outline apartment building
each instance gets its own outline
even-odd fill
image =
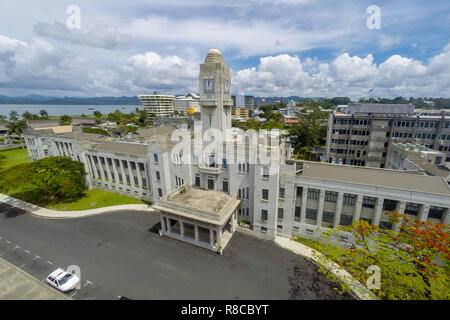
[[[174,111],[174,104],[175,96],[171,95],[164,95],[160,94],[156,90],[153,94],[147,95],[139,95],[138,97],[141,102],[142,107],[147,111],[149,118],[156,117],[164,117],[173,115]]]
[[[329,163],[346,164],[382,168],[386,166],[386,157],[390,144],[394,141],[409,143],[421,144],[431,149],[443,152],[446,156],[445,161],[450,161],[450,118],[444,114],[437,116],[415,114],[413,106],[406,104],[350,104],[346,114],[331,113],[328,121],[327,144],[327,157]]]
[[[212,154],[207,160],[195,153],[189,154],[177,149],[177,141],[172,138],[178,134],[174,127],[147,128],[147,134],[125,141],[90,134],[70,133],[56,133],[51,130],[27,130],[24,135],[32,160],[54,155],[64,155],[85,163],[89,186],[152,201],[160,214],[162,235],[176,238],[213,251],[221,251],[234,233],[238,221],[249,225],[254,234],[271,240],[278,236],[290,237],[295,234],[313,238],[319,237],[324,230],[348,225],[355,221],[362,219],[381,227],[397,230],[400,225],[390,225],[384,211],[396,210],[421,219],[449,223],[450,187],[442,177],[419,175],[396,170],[292,160],[292,149],[288,143],[283,141],[268,145],[265,150],[273,155],[269,163],[251,160],[259,157],[258,153],[246,143],[246,139],[233,136],[224,141],[224,155]],[[180,138],[191,136],[191,149],[195,150],[198,140],[194,139],[198,131],[203,135],[211,128],[223,133],[231,128],[231,106],[229,70],[219,50],[211,49],[200,69],[200,103],[202,122],[190,131],[180,133]],[[356,135],[359,139],[371,136],[371,129],[365,128],[380,124],[371,116],[356,119],[351,117],[344,119],[362,121],[351,125],[354,131],[369,131],[368,135]],[[385,134],[396,130],[380,130]],[[341,130],[337,123],[333,130]],[[384,123],[392,120],[381,118]]]

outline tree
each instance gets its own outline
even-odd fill
[[[351,233],[355,239],[355,244],[350,249],[329,243],[321,249],[327,257],[337,262],[347,270],[362,283],[366,283],[369,276],[367,268],[374,265],[380,269],[382,282],[380,288],[373,292],[382,298],[406,300],[411,299],[435,299],[450,300],[450,273],[448,269],[450,258],[449,239],[449,225],[439,224],[429,221],[425,222],[418,219],[411,220],[404,214],[387,211],[390,223],[397,223],[404,222],[400,228],[401,232],[380,228],[362,220],[354,222],[351,226],[340,228]],[[324,236],[328,238],[338,231],[334,230]],[[329,272],[322,268],[321,272]]]
[[[33,118],[33,114],[27,111],[22,114],[22,119],[25,120],[31,120]]]
[[[15,122],[19,120],[19,116],[18,112],[13,110],[13,111],[10,112],[9,116],[9,120],[13,122]]]
[[[296,151],[304,147],[318,147],[324,145],[326,141],[327,129],[327,121],[328,113],[325,111],[320,111],[318,107],[305,107],[297,117],[298,123],[291,125],[288,130],[289,137]]]
[[[23,120],[17,120],[19,121],[11,122],[8,124],[9,134],[14,133],[18,135],[21,144],[21,148],[23,148],[22,135],[23,131],[28,127],[26,122]]]
[[[40,115],[42,119],[48,119],[48,113],[45,109],[41,109],[39,112],[39,116]]]
[[[148,124],[148,118],[147,111],[144,109],[138,111],[136,119],[136,124],[140,127],[146,127]]]
[[[102,113],[99,111],[97,110],[93,112],[94,118],[95,116],[96,122],[97,124],[101,123],[101,121]]]
[[[6,116],[1,114],[0,115],[0,121],[5,121],[6,120]]]
[[[14,197],[39,205],[44,205],[64,201],[69,201],[80,197],[86,189],[85,170],[82,162],[74,161],[67,157],[48,157],[30,163],[17,165],[1,173],[0,190],[3,193],[7,193]]]
[[[72,121],[71,117],[67,115],[63,115],[61,116],[59,121],[60,125],[70,125],[70,124]]]

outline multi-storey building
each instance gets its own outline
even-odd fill
[[[421,144],[432,149],[444,152],[446,156],[446,161],[450,161],[450,117],[443,115],[438,116],[420,115],[415,115],[413,105],[397,104],[354,104],[348,106],[348,114],[331,113],[329,117],[327,139],[327,154],[329,163],[347,164],[382,168],[386,166],[386,157],[388,148],[392,141]]]
[[[51,130],[36,131],[31,130],[24,133],[30,155],[33,160],[52,155],[66,155],[85,164],[90,186],[128,195],[155,202],[155,208],[160,211],[161,235],[172,237],[215,251],[221,251],[228,242],[236,228],[237,221],[248,224],[255,235],[271,239],[280,236],[302,235],[309,237],[319,237],[323,230],[348,225],[360,218],[383,228],[398,229],[399,225],[391,225],[383,213],[394,209],[420,219],[449,223],[450,187],[442,177],[427,176],[392,170],[293,160],[290,145],[283,141],[268,144],[263,150],[272,154],[270,162],[260,161],[263,153],[247,144],[247,137],[227,136],[231,127],[231,80],[229,70],[219,50],[212,49],[201,66],[199,79],[200,93],[201,123],[196,123],[191,130],[179,132],[172,127],[147,128],[147,134],[139,138],[123,141],[116,141],[102,136],[77,133],[55,133]],[[179,149],[179,141],[191,137],[188,144],[193,150],[203,143],[205,135],[211,129],[217,134],[222,133],[224,150],[222,157],[217,153],[209,154],[207,158]],[[366,129],[354,128],[361,131]]]
[[[176,111],[181,115],[186,115],[200,112],[199,101],[199,97],[197,94],[193,93],[188,93],[187,95],[183,96],[177,96],[174,101],[174,111]]]
[[[175,96],[171,95],[163,95],[158,92],[154,92],[154,94],[148,95],[139,95],[138,97],[141,102],[142,107],[146,110],[149,117],[162,117],[169,116],[173,115],[174,111],[174,102]]]

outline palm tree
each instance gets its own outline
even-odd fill
[[[9,117],[10,121],[16,122],[17,120],[18,122],[19,116],[18,112],[13,110],[13,111],[10,112]]]
[[[22,149],[23,147],[22,136],[23,130],[24,130],[28,127],[25,121],[23,120],[19,120],[21,121],[16,121],[8,123],[9,133],[14,133],[18,135],[20,140],[21,146]]]
[[[33,116],[32,113],[31,113],[27,111],[22,114],[22,119],[25,120],[31,120]]]
[[[40,110],[39,115],[44,119],[48,119],[48,113],[45,109],[41,109],[43,110]]]

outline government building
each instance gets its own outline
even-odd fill
[[[391,225],[383,212],[393,210],[427,221],[450,223],[450,188],[444,178],[383,168],[377,168],[292,160],[292,149],[287,141],[273,140],[262,149],[252,147],[249,136],[237,134],[231,126],[233,101],[231,95],[231,82],[230,71],[220,51],[212,48],[200,66],[199,85],[199,103],[201,122],[188,128],[178,128],[166,125],[139,130],[126,140],[79,132],[75,126],[70,133],[50,128],[43,130],[27,130],[24,134],[31,160],[35,160],[49,156],[67,156],[85,164],[89,187],[102,189],[150,201],[160,215],[160,234],[187,242],[213,251],[222,252],[239,224],[255,235],[269,239],[299,235],[312,238],[319,237],[325,229],[349,225],[354,221],[362,219],[383,228],[398,230],[399,224]],[[388,119],[379,124],[372,115],[365,115],[363,119],[348,117],[335,119],[361,120],[367,123],[352,123],[350,132],[368,130],[357,126],[377,127],[390,124]],[[194,151],[206,140],[224,148],[224,152],[213,151],[205,155]],[[407,118],[393,120],[390,128],[383,130],[382,148],[387,132],[394,133],[397,121],[414,121]],[[333,120],[332,135],[344,125]],[[330,144],[330,154],[334,156],[337,146]],[[151,106],[153,97],[143,97]],[[375,157],[367,153],[365,162]],[[365,141],[368,135],[357,135]],[[265,138],[257,134],[257,142]],[[182,138],[187,141],[180,149]],[[265,161],[266,154],[270,154],[270,159]],[[224,139],[215,140],[219,135]]]

